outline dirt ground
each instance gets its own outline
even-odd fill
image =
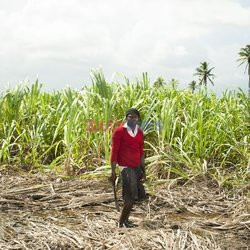
[[[169,180],[153,188],[147,189],[151,194],[149,200],[134,206],[130,219],[139,226],[131,229],[117,227],[119,215],[115,208],[112,187],[107,181],[98,179],[90,180],[75,178],[65,180],[56,176],[46,176],[39,174],[16,174],[0,171],[0,249],[144,249],[247,249],[250,244],[250,205],[246,193],[249,186],[241,189],[230,191],[224,191],[212,184],[202,180],[181,185],[174,180]],[[119,188],[118,194],[120,207],[122,206],[121,191]]]

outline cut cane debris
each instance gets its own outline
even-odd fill
[[[53,179],[45,176],[35,175],[16,176],[3,174],[1,177],[0,190],[0,249],[178,249],[245,249],[249,243],[250,222],[249,203],[249,198],[241,192],[233,191],[227,192],[214,187],[209,189],[199,183],[190,183],[184,186],[172,185],[170,188],[168,183],[156,186],[154,193],[147,202],[136,204],[131,215],[131,220],[139,226],[131,229],[117,227],[118,223],[119,213],[116,211],[112,187],[108,181],[72,179],[59,181],[57,177]],[[122,206],[121,193],[118,189],[118,201]]]

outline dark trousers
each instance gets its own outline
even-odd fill
[[[146,199],[146,195],[144,186],[142,182],[140,181],[142,176],[143,171],[142,173],[141,167],[127,167],[123,169],[122,169],[121,173],[122,185],[122,194],[124,202],[129,201],[129,202],[140,201]]]

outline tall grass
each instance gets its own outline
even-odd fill
[[[72,168],[76,171],[91,171],[104,168],[108,169],[109,163],[112,131],[87,131],[87,119],[94,119],[99,122],[98,126],[101,127],[111,120],[116,121],[122,121],[126,110],[131,107],[139,109],[143,120],[149,122],[161,121],[162,129],[157,131],[150,129],[150,126],[145,126],[145,147],[147,167],[151,176],[163,178],[181,177],[188,178],[197,174],[209,174],[222,181],[235,179],[246,181],[247,175],[247,162],[249,157],[250,129],[250,100],[242,91],[234,92],[226,92],[220,97],[202,90],[194,93],[188,90],[179,90],[169,87],[154,87],[150,84],[148,76],[145,72],[141,79],[137,79],[132,84],[126,77],[123,82],[115,82],[107,83],[102,72],[94,69],[91,74],[92,78],[92,85],[83,87],[82,90],[78,91],[67,88],[61,91],[43,92],[41,84],[37,81],[30,86],[19,86],[1,93],[0,100],[0,164],[15,165],[26,168]]]

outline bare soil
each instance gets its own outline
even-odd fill
[[[135,204],[130,218],[138,227],[132,228],[118,228],[119,213],[115,209],[112,187],[108,181],[99,179],[89,180],[77,178],[63,179],[56,176],[46,176],[39,174],[16,174],[0,171],[0,249],[247,249],[250,244],[250,210],[249,199],[246,195],[249,186],[237,190],[225,191],[216,186],[201,179],[182,185],[177,184],[176,180],[169,180],[152,188],[147,189],[151,193],[150,200]],[[121,191],[119,187],[118,195],[120,207],[122,206]]]

